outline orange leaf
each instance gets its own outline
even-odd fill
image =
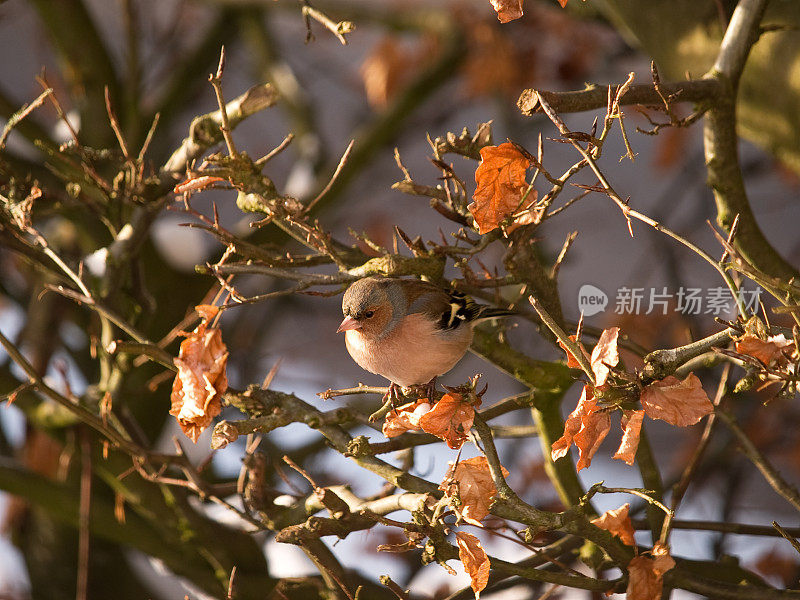
[[[564,428],[564,432],[562,436],[551,445],[551,456],[553,461],[560,459],[567,454],[573,442],[574,437],[581,428],[581,421],[587,410],[587,391],[585,386],[578,403],[575,409],[566,417]]]
[[[567,366],[570,368],[581,368],[581,366],[572,352],[559,340],[557,342],[560,347],[564,350],[567,355]],[[581,349],[586,357],[587,361],[591,359],[588,354],[584,349],[582,344],[578,344]],[[569,339],[577,343],[577,335],[570,335]]]
[[[653,419],[661,419],[673,425],[683,427],[695,424],[702,418],[713,411],[713,405],[703,389],[700,380],[691,372],[683,381],[673,376],[669,376],[644,388],[640,398],[641,403],[648,416]]]
[[[630,504],[626,503],[621,507],[615,510],[609,510],[599,517],[590,521],[597,526],[610,532],[620,538],[623,543],[631,546],[635,546],[634,535],[634,530],[629,517],[629,512]]]
[[[597,410],[596,403],[593,409],[582,420],[582,425],[580,431],[574,436],[574,442],[579,451],[579,458],[575,468],[579,471],[591,465],[592,458],[599,448],[602,442],[610,430],[610,416],[608,412]]]
[[[468,207],[478,226],[479,233],[484,234],[497,228],[502,221],[517,210],[522,202],[523,195],[528,186],[525,179],[525,173],[531,162],[512,144],[507,142],[497,146],[486,146],[480,150],[482,160],[475,173],[477,187],[472,202]]]
[[[622,460],[632,467],[639,444],[641,430],[644,414],[644,410],[624,410],[621,423],[623,431],[622,439],[619,448],[612,458]]]
[[[402,86],[413,65],[409,65],[408,52],[404,50],[395,37],[386,37],[376,45],[364,61],[360,70],[368,103],[372,107],[378,109],[384,108]]]
[[[523,15],[523,7],[522,9],[523,0],[490,0],[491,4],[497,13],[498,19],[501,23],[506,23],[513,20],[521,18]]]
[[[466,521],[478,525],[489,513],[489,508],[497,491],[492,478],[487,459],[482,456],[459,461],[452,473],[452,481],[456,487],[461,504],[453,509]],[[448,477],[440,487],[444,491],[449,495]],[[503,475],[508,476],[508,471],[503,467]]]
[[[205,305],[200,305],[195,308],[204,318],[194,331],[186,335],[186,339],[181,343],[179,357],[173,360],[178,370],[172,389],[170,414],[177,419],[183,432],[195,442],[202,432],[221,411],[221,396],[227,388],[226,365],[228,354],[219,329],[207,325],[219,309]]]
[[[475,413],[473,406],[463,400],[459,394],[446,394],[435,404],[433,408],[419,419],[419,425],[423,430],[444,440],[450,448],[457,449],[461,447],[466,439],[472,426]]]
[[[466,573],[470,576],[471,582],[471,586],[475,594],[476,600],[479,600],[480,592],[487,586],[490,569],[490,563],[487,555],[482,547],[478,538],[470,534],[462,532],[456,532],[456,539],[459,550],[459,557],[464,567]]]
[[[657,542],[653,547],[651,553],[654,559],[655,572],[660,575],[670,570],[675,566],[675,562],[670,555],[668,548]]]
[[[388,438],[396,437],[408,431],[415,431],[420,429],[420,418],[429,411],[431,407],[427,398],[423,398],[411,403],[406,404],[391,411],[387,414],[382,430],[383,434]]]
[[[565,8],[567,4],[568,0],[557,0],[563,9],[564,8]]]
[[[611,368],[617,365],[619,361],[619,354],[617,346],[619,331],[618,326],[603,330],[603,331],[597,343],[592,352],[590,361],[592,369],[595,375],[595,385],[598,387],[604,385],[606,381]]]
[[[188,179],[178,184],[174,188],[173,192],[180,194],[193,191],[203,190],[215,183],[225,181],[224,178],[213,176],[201,176]]]
[[[660,600],[663,586],[663,574],[675,566],[675,562],[670,556],[667,549],[657,543],[652,552],[653,558],[642,556],[638,556],[632,559],[628,565],[629,582],[626,592],[626,600]]]
[[[552,460],[556,460],[566,455],[573,442],[579,450],[578,470],[589,467],[593,456],[610,430],[610,417],[608,412],[599,410],[596,399],[589,395],[585,386],[576,408],[566,419],[564,433],[561,437],[552,444],[551,451]]]
[[[736,352],[753,357],[757,359],[766,366],[782,356],[782,349],[792,344],[792,342],[787,340],[783,334],[771,337],[766,342],[754,335],[746,334],[737,340],[735,346]]]

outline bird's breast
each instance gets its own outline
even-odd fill
[[[472,329],[468,327],[461,327],[455,330],[444,331],[438,330],[428,318],[419,313],[405,316],[391,332],[379,337],[366,334],[359,330],[348,330],[345,336],[346,346],[353,359],[365,370],[380,375],[401,386],[420,385],[450,370],[466,352],[472,340]]]

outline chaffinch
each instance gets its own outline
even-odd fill
[[[395,394],[398,385],[403,387],[426,384],[431,393],[437,377],[449,371],[465,354],[471,343],[475,324],[482,320],[514,314],[510,311],[476,304],[462,293],[445,290],[433,284],[415,279],[368,277],[354,282],[344,294],[342,306],[344,318],[336,332],[345,332],[346,347],[357,364],[366,370],[389,379],[391,383],[387,398]]]

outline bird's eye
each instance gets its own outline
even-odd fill
[[[373,311],[369,310],[371,311],[366,311],[364,312],[364,316],[365,318],[369,318],[373,317],[374,313],[374,311]]]

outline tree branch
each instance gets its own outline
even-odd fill
[[[529,116],[544,110],[537,97],[537,93],[558,113],[582,112],[607,107],[609,91],[613,92],[619,86],[607,86],[593,85],[584,90],[578,91],[556,92],[527,89],[522,92],[517,102],[518,107],[522,114]],[[682,82],[660,83],[659,88],[664,97],[676,102],[702,102],[716,99],[720,93],[722,88],[718,81],[707,79]],[[620,97],[620,105],[642,104],[663,106],[663,98],[653,84],[631,85]]]

